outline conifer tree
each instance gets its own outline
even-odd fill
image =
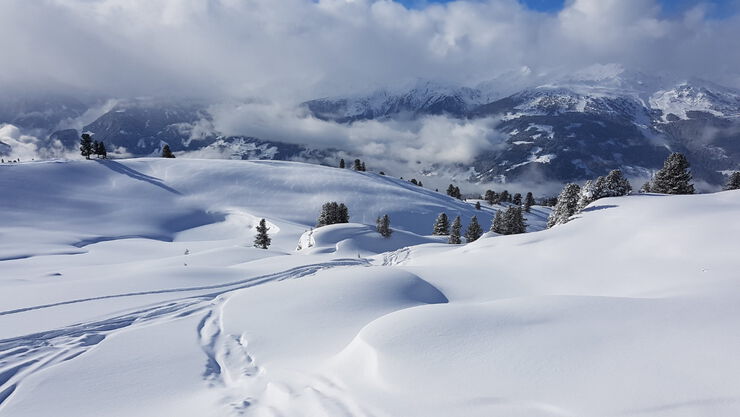
[[[504,212],[501,210],[497,210],[491,225],[490,231],[500,234],[505,234],[506,231],[504,227]]]
[[[254,244],[255,247],[263,249],[267,249],[271,243],[271,239],[267,233],[269,229],[266,225],[266,221],[264,218],[260,220],[259,224],[256,228],[257,234],[255,237]]]
[[[736,190],[740,189],[740,171],[734,171],[730,176],[726,185],[724,189],[727,190]]]
[[[361,167],[360,171],[365,172],[366,172],[366,167],[365,162],[361,162],[360,169]]]
[[[476,201],[475,208],[477,210],[481,210],[481,206],[480,201]]]
[[[169,145],[167,144],[165,144],[162,149],[162,154],[160,155],[164,158],[175,158],[175,156],[172,152]]]
[[[107,159],[107,150],[104,143],[103,141],[99,142],[97,154],[100,158]]]
[[[383,237],[388,238],[390,237],[393,231],[390,227],[390,220],[388,214],[377,218],[376,227],[377,230]]]
[[[449,227],[449,222],[448,217],[445,213],[441,213],[437,218],[434,225],[433,231],[433,235],[449,235],[450,232]]]
[[[342,159],[340,159],[339,164],[339,168],[344,169],[345,167],[345,161],[342,157]]]
[[[511,201],[511,197],[508,191],[506,189],[499,194],[499,202],[509,202]]]
[[[513,196],[512,200],[513,204],[518,205],[516,206],[521,206],[522,202],[522,195],[519,193],[515,193]]]
[[[323,204],[321,212],[316,227],[320,227],[333,224],[342,223],[349,223],[349,215],[347,206],[343,203],[332,202],[328,202]]]
[[[555,205],[548,219],[547,227],[550,228],[556,225],[566,223],[577,211],[580,191],[580,187],[576,184],[570,183],[565,186],[558,197]]]
[[[447,189],[446,194],[451,197],[455,197],[455,187],[453,184],[449,184],[448,188]]]
[[[529,213],[532,206],[535,205],[535,200],[533,196],[532,192],[528,192],[526,195],[524,203],[524,211],[528,213]]]
[[[466,230],[465,235],[466,243],[470,243],[480,238],[483,233],[483,231],[479,224],[476,216],[473,216]]]
[[[484,200],[490,205],[494,205],[496,202],[496,193],[492,190],[488,190],[487,189],[484,195]]]
[[[691,182],[692,176],[689,170],[689,164],[685,156],[680,153],[672,153],[666,160],[662,169],[657,172],[650,187],[652,192],[667,194],[694,194],[694,187]]]
[[[448,241],[449,244],[462,244],[461,237],[461,230],[462,226],[460,216],[457,216],[453,222],[450,233]]]
[[[356,171],[362,171],[362,168],[360,159],[355,159],[354,162],[353,169]]]
[[[94,140],[92,146],[92,155],[94,155],[98,156],[99,154],[99,147],[100,143],[96,140]]]
[[[512,206],[514,207],[509,207],[504,215],[504,226],[505,234],[518,234],[526,232],[526,224],[522,212],[522,208],[518,206]]]
[[[88,133],[84,133],[81,135],[80,146],[80,152],[82,156],[89,160],[93,152],[93,143],[91,137]]]

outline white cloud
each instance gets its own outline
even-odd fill
[[[577,68],[599,62],[616,62],[648,71],[667,69],[738,85],[736,70],[740,65],[736,42],[740,35],[740,21],[737,16],[721,20],[708,19],[700,6],[679,17],[665,18],[655,0],[571,0],[560,14],[544,14],[528,10],[515,0],[459,1],[412,11],[390,0],[77,0],[4,0],[0,5],[0,46],[4,65],[0,80],[6,84],[61,85],[119,95],[161,95],[263,97],[292,101],[359,90],[417,77],[470,83],[492,78],[503,72],[527,66],[537,73],[553,68]]]

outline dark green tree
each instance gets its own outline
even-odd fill
[[[267,249],[271,243],[271,239],[267,233],[270,229],[266,225],[266,221],[264,218],[260,220],[259,224],[256,228],[257,234],[255,237],[254,244],[255,247],[263,249]]]
[[[483,231],[479,224],[476,216],[473,216],[466,230],[465,235],[466,243],[470,243],[478,239],[483,235]]]
[[[734,171],[730,176],[727,183],[724,188],[726,190],[736,190],[740,189],[740,171]]]
[[[389,217],[386,213],[384,216],[377,218],[376,229],[383,237],[388,238],[390,237],[393,231],[390,227],[390,221]]]
[[[165,144],[162,149],[162,154],[160,155],[164,158],[175,158],[175,156],[172,152],[169,145],[167,144]]]
[[[344,159],[340,159],[339,165],[339,169],[340,168],[344,169],[345,167],[345,161]]]
[[[445,213],[441,213],[437,218],[434,225],[433,230],[433,235],[449,235],[450,231],[449,230],[449,226],[450,228],[448,217]]]
[[[489,189],[485,191],[484,197],[485,201],[490,205],[494,205],[497,201],[497,195],[494,191]]]
[[[356,171],[362,171],[362,167],[360,159],[356,159],[354,160],[353,169]]]
[[[481,210],[481,206],[480,201],[476,201],[476,202],[475,206],[476,210]]]
[[[522,202],[522,195],[519,193],[515,193],[513,196],[512,200],[513,204],[520,206],[521,206]]]
[[[650,187],[651,192],[667,194],[693,194],[695,190],[692,182],[692,176],[689,170],[690,166],[685,156],[680,153],[672,153],[666,160],[662,169],[657,172]]]
[[[528,213],[529,213],[532,206],[535,205],[535,200],[533,196],[532,192],[528,192],[526,195],[524,202],[524,211]]]
[[[452,227],[451,225],[451,230],[448,241],[449,244],[462,244],[461,237],[461,232],[462,226],[460,216],[457,216],[453,222]]]
[[[89,133],[84,133],[81,135],[80,146],[80,152],[82,156],[89,160],[91,155],[93,154],[93,142],[91,137]]]

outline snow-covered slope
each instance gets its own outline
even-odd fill
[[[739,222],[740,191],[691,196],[642,195],[598,200],[568,224],[519,236],[488,235],[472,244],[453,246],[426,235],[437,212],[478,217],[486,229],[493,209],[474,210],[473,206],[385,176],[293,163],[146,159],[142,160],[39,163],[0,166],[2,259],[0,263],[0,416],[428,416],[591,416],[595,415],[734,416],[740,412],[737,389],[740,384],[740,337],[736,331],[740,302]],[[310,230],[322,202],[329,200],[346,202],[354,223]],[[274,243],[267,251],[250,247],[256,219],[267,217]],[[390,213],[395,233],[383,240],[368,226],[381,213]],[[547,210],[535,206],[530,222],[539,225]]]

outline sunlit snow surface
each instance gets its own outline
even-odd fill
[[[0,416],[648,416],[740,415],[740,221],[740,191],[694,196],[638,195],[597,201],[569,223],[550,230],[515,236],[488,235],[473,244],[454,246],[428,234],[437,214],[461,215],[465,226],[475,214],[486,231],[496,206],[478,211],[471,205],[390,177],[295,163],[143,159],[119,161],[56,162],[0,165]],[[353,223],[311,230],[322,202],[337,201],[347,203]],[[267,251],[251,248],[256,221],[266,217],[274,243]],[[388,213],[395,231],[390,239],[381,238],[372,227],[377,216]],[[533,230],[541,229],[548,210],[535,206],[527,221]]]

